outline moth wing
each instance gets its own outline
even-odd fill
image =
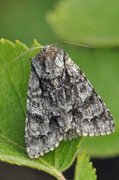
[[[79,135],[86,136],[96,136],[100,135],[109,134],[114,131],[114,122],[111,114],[107,108],[105,104],[97,94],[91,84],[87,79],[85,75],[81,71],[78,66],[75,65],[72,60],[68,57],[67,56],[65,64],[69,78],[70,76],[70,81],[71,85],[70,85],[72,92],[72,94],[70,95],[73,106],[72,110],[73,120],[73,125],[71,129],[67,134],[67,137],[71,138],[71,136],[75,135],[74,131],[75,132]]]
[[[48,98],[43,97],[41,83],[37,73],[33,67],[32,67],[30,76],[28,92],[27,101],[26,115],[26,119],[25,136],[26,148],[28,155],[32,158],[36,158],[48,152],[58,146],[59,142],[60,141],[61,141],[63,137],[61,133],[60,134],[58,128],[57,123],[57,115],[56,117],[51,114],[51,116],[49,116],[50,112],[49,113],[50,109],[52,112],[52,108],[50,108],[50,103]]]
[[[96,136],[100,135],[109,134],[114,131],[114,123],[111,114],[101,99],[97,94],[91,84],[84,75],[81,71],[78,66],[74,64],[70,57],[62,50],[52,46],[47,46],[43,48],[42,52],[35,57],[32,62],[32,66],[29,84],[27,103],[27,110],[26,125],[25,134],[27,150],[28,153],[31,158],[36,158],[51,150],[55,149],[58,145],[61,140],[70,139],[77,136]]]

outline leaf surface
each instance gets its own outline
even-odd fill
[[[79,154],[77,158],[77,162],[75,170],[75,180],[95,180],[97,179],[96,175],[96,171],[93,167],[91,162],[89,161],[89,157],[84,153],[80,154]]]
[[[30,49],[19,41],[13,43],[7,40],[1,39],[0,42],[0,101],[0,160],[14,164],[22,165],[42,170],[51,174],[60,179],[64,179],[61,172],[62,171],[68,168],[74,159],[79,148],[80,138],[75,139],[71,141],[67,141],[61,142],[58,148],[54,151],[50,152],[36,160],[30,159],[26,153],[25,148],[24,130],[25,126],[25,114],[26,100],[28,85],[30,71],[31,59],[35,55],[41,50],[41,46],[38,47],[38,42],[34,41],[34,46]]]

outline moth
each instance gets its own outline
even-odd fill
[[[27,97],[26,118],[25,135],[26,149],[28,154],[30,158],[37,158],[54,149],[58,146],[60,141],[74,138],[78,136],[96,136],[109,134],[114,132],[114,122],[111,114],[107,108],[105,104],[100,97],[95,91],[93,87],[84,74],[76,64],[72,60],[64,50],[56,47],[52,45],[47,45],[33,59],[31,65],[31,71],[28,90]]]

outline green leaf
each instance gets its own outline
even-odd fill
[[[83,154],[79,154],[77,158],[77,162],[75,170],[75,180],[96,180],[97,178],[96,174],[96,170],[94,169],[93,168],[92,164],[93,163],[89,162],[89,158],[84,152]]]
[[[38,53],[41,47],[35,39],[34,46],[30,49],[23,44],[17,41],[15,43],[2,39],[0,41],[0,101],[0,160],[10,163],[15,164],[26,166],[37,169],[42,170],[51,174],[57,178],[63,180],[64,178],[61,172],[68,168],[71,164],[75,158],[77,152],[79,148],[80,138],[75,139],[71,141],[62,142],[56,150],[48,153],[42,157],[36,160],[30,159],[26,153],[25,148],[24,137],[25,115],[26,98],[30,69],[31,59],[34,55]]]
[[[84,150],[90,155],[94,157],[111,157],[119,155],[119,142],[118,144],[119,138],[119,109],[118,111],[119,104],[119,100],[118,102],[119,96],[119,53],[118,49],[114,48],[106,49],[98,49],[84,48],[73,46],[66,45],[62,47],[68,52],[68,53],[72,59],[76,62],[92,84],[97,92],[102,98],[111,112],[113,116],[116,127],[116,131],[110,135],[97,137],[84,137],[80,147],[80,151],[84,151]]]
[[[48,22],[50,23],[54,30],[63,40],[68,40],[66,41],[71,42],[87,44],[99,47],[108,47],[119,46],[119,23],[117,23],[119,20],[119,1],[117,0],[104,0],[106,1],[100,0],[66,0],[64,1],[59,1],[56,5],[54,10],[50,12],[48,16],[47,17]]]
[[[76,156],[79,149],[80,142],[81,138],[75,138],[75,139],[67,141],[65,141],[61,142],[59,146],[55,151],[51,152],[50,152],[43,157],[43,160],[47,161],[54,167],[60,171],[64,171],[65,170],[73,163],[74,159]]]

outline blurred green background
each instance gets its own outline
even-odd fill
[[[54,34],[52,29],[48,24],[46,20],[46,14],[50,11],[48,10],[52,10],[54,5],[57,1],[58,0],[50,0],[46,1],[42,0],[4,0],[5,1],[0,0],[0,36],[6,38],[10,40],[15,40],[17,39],[27,44],[27,45],[31,45],[32,42],[34,38],[38,38],[36,39],[42,43],[40,44],[46,44],[54,42],[58,39],[56,35]]]
[[[94,157],[100,157],[115,156],[119,154],[119,145],[118,141],[119,133],[119,109],[118,111],[119,103],[119,52],[118,48],[119,44],[119,2],[116,0],[104,0],[106,1],[100,0],[50,0],[46,1],[42,0],[26,0],[22,1],[18,0],[5,0],[0,2],[0,37],[8,39],[13,41],[18,39],[30,47],[35,37],[42,45],[55,43],[58,42],[70,42],[67,45],[59,44],[59,46],[64,48],[69,54],[72,58],[80,67],[84,71],[88,78],[94,86],[96,90],[101,96],[106,103],[113,115],[115,121],[116,127],[116,132],[112,135],[101,137],[85,138],[82,144],[81,149],[85,150]],[[71,45],[70,43],[77,43],[91,46],[90,48],[82,47],[78,45]]]
[[[66,50],[72,59],[79,65],[102,98],[106,103],[108,107],[112,113],[116,126],[116,132],[113,134],[108,136],[88,138],[84,138],[81,146],[81,150],[85,150],[93,157],[113,157],[119,155],[119,86],[119,0],[50,0],[44,1],[46,0],[0,0],[0,38],[5,38],[13,41],[17,39],[29,46],[31,46],[34,38],[36,38],[42,45],[55,43],[58,42],[70,42],[64,45],[60,44],[58,45]],[[92,48],[88,48],[77,45],[72,45],[69,43],[75,43],[92,46]],[[116,178],[111,179],[119,179],[116,175]],[[106,177],[102,179],[106,179]],[[109,180],[109,176],[107,179]]]

